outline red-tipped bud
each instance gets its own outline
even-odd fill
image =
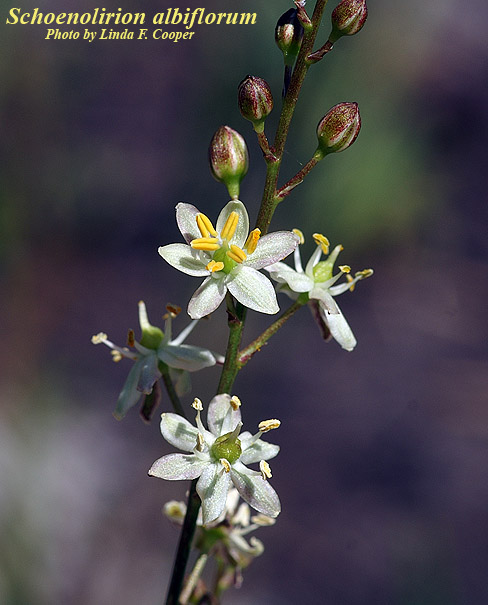
[[[350,103],[344,102],[336,105],[321,119],[317,127],[318,147],[316,154],[322,157],[329,153],[340,152],[349,147],[356,139],[359,133],[361,125],[361,121],[357,103]]]
[[[338,6],[332,11],[332,31],[328,41],[333,43],[341,37],[345,35],[353,35],[359,32],[365,23],[368,14],[366,0],[342,0]]]
[[[241,181],[247,172],[249,163],[247,147],[244,139],[239,133],[227,126],[221,126],[214,135],[209,146],[209,158],[211,171],[216,180],[225,184],[232,199],[238,199]]]
[[[278,46],[284,55],[285,65],[290,66],[294,63],[300,49],[304,33],[303,27],[298,18],[296,8],[291,8],[280,17],[275,28],[275,40]]]
[[[268,83],[264,80],[258,77],[248,75],[239,85],[238,90],[238,103],[240,112],[244,118],[250,120],[253,124],[256,132],[263,132],[265,119],[273,109],[273,97]]]

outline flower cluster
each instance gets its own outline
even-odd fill
[[[256,435],[246,432],[241,433],[242,425],[240,408],[241,402],[237,397],[222,393],[213,398],[209,405],[207,417],[209,430],[204,427],[200,416],[203,406],[199,399],[195,399],[192,406],[197,412],[195,426],[179,415],[172,413],[163,413],[161,417],[161,431],[164,438],[172,445],[191,454],[170,454],[156,460],[149,471],[150,475],[169,480],[189,480],[198,479],[196,488],[202,503],[202,521],[204,525],[215,522],[224,511],[229,490],[232,484],[247,503],[259,512],[274,518],[281,512],[279,497],[267,480],[272,476],[268,461],[279,453],[279,446],[261,440],[262,434],[280,426],[280,421],[275,419],[260,422]],[[252,470],[245,465],[259,462],[260,472]]]

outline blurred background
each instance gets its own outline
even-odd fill
[[[311,233],[318,230],[345,247],[340,260],[356,270],[374,266],[375,276],[338,300],[359,342],[353,354],[323,340],[306,308],[252,360],[235,382],[247,427],[272,416],[282,419],[282,428],[271,436],[283,449],[271,467],[284,509],[277,525],[257,533],[267,550],[246,572],[242,588],[223,599],[233,604],[424,605],[487,604],[488,516],[487,227],[488,40],[485,33],[488,5],[481,0],[426,3],[422,0],[370,0],[368,22],[359,35],[338,42],[333,52],[309,72],[293,123],[280,182],[292,177],[315,151],[315,125],[330,107],[341,101],[358,101],[364,125],[353,148],[324,160],[276,212],[273,229],[300,227],[306,235],[305,259],[314,249]],[[157,416],[170,405],[166,398],[148,426],[134,409],[119,423],[111,415],[131,362],[112,363],[108,349],[91,345],[90,336],[102,330],[122,346],[129,328],[137,328],[137,301],[144,299],[153,323],[158,323],[168,302],[184,306],[199,282],[172,269],[157,255],[157,246],[180,240],[173,213],[177,201],[193,203],[214,219],[229,197],[224,187],[212,179],[207,164],[207,146],[218,125],[229,124],[247,138],[252,165],[240,192],[253,220],[259,206],[265,169],[250,124],[242,119],[236,105],[237,84],[249,73],[269,81],[279,107],[283,60],[274,42],[274,23],[292,2],[246,0],[233,9],[224,0],[211,0],[205,10],[258,12],[255,26],[199,26],[191,41],[49,41],[42,26],[4,24],[11,4],[0,0],[2,28],[0,46],[1,173],[0,178],[1,373],[0,400],[0,600],[1,604],[150,605],[163,602],[179,533],[160,513],[167,499],[183,499],[187,485],[146,477],[152,461],[173,450],[160,436]],[[197,327],[188,342],[224,352],[226,336],[224,309]],[[193,375],[194,393],[208,404],[220,374],[213,368]],[[105,9],[151,14],[168,8],[157,2],[105,2]],[[86,12],[100,6],[93,1],[48,0],[40,10]],[[249,341],[268,325],[269,319],[250,312],[244,340]],[[319,33],[320,45],[327,39],[332,2]],[[279,112],[273,111],[266,130],[272,134]],[[188,323],[183,313],[175,322],[176,332]],[[179,8],[200,6],[190,0]],[[23,12],[37,5],[27,0]]]

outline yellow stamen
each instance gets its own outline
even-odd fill
[[[374,272],[373,269],[365,269],[363,270],[358,272],[354,275],[360,279],[364,279],[369,277],[373,275]]]
[[[255,250],[261,234],[261,230],[257,228],[250,232],[250,233],[243,247],[247,249],[248,254],[252,254]]]
[[[321,246],[322,251],[324,254],[328,254],[330,243],[328,239],[323,235],[318,233],[314,233],[313,236],[314,240],[316,244]]]
[[[305,242],[304,236],[302,231],[296,228],[292,230],[293,233],[299,237],[299,244],[303,245]]]
[[[264,433],[269,431],[270,430],[278,428],[281,424],[280,420],[276,419],[269,419],[271,420],[266,420],[259,423],[258,428],[260,432]]]
[[[262,476],[263,480],[266,480],[272,477],[272,474],[270,466],[265,460],[261,460],[259,464],[260,471]]]
[[[263,514],[259,514],[251,517],[251,522],[257,525],[262,526],[270,526],[275,524],[276,523],[275,519],[274,519]]]
[[[241,263],[246,260],[247,256],[239,247],[235,245],[231,245],[231,249],[226,253],[228,257],[238,263]]]
[[[233,236],[235,232],[238,223],[239,217],[238,212],[232,211],[226,221],[225,225],[221,231],[221,235],[222,239],[230,240]]]
[[[347,265],[343,265],[339,266],[340,271],[343,273],[349,274],[351,271],[351,267]]]
[[[207,270],[213,273],[214,272],[220,271],[224,268],[224,264],[225,263],[212,260],[205,266]]]
[[[241,405],[241,402],[239,398],[235,395],[233,396],[232,396],[230,400],[230,404],[234,411],[238,410]]]
[[[352,292],[355,288],[355,281],[352,277],[351,275],[347,274],[346,277],[347,280],[350,284],[349,290]]]
[[[204,449],[205,441],[203,436],[199,431],[197,434],[197,440],[196,449],[200,452],[202,452]]]
[[[190,242],[191,247],[198,250],[211,251],[219,250],[220,246],[218,239],[213,237],[204,237],[195,239]]]
[[[122,360],[123,356],[118,350],[112,350],[111,353],[112,359],[114,362],[118,362]]]
[[[93,336],[92,335],[91,342],[94,344],[99,344],[104,342],[108,337],[106,333],[101,332],[97,334]]]
[[[198,411],[203,411],[203,405],[200,399],[199,398],[195,398],[191,405],[192,405],[193,408]]]
[[[212,237],[217,237],[218,235],[212,224],[212,223],[208,217],[202,213],[198,213],[196,217],[197,226],[201,233],[202,237],[209,237],[209,235],[214,236]]]
[[[231,469],[231,465],[230,464],[225,458],[221,458],[219,461],[222,465],[226,473],[229,473]]]

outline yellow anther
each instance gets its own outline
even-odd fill
[[[355,276],[360,279],[364,279],[369,277],[373,275],[374,272],[373,269],[365,269],[358,272],[356,272]]]
[[[352,292],[355,288],[355,284],[356,282],[352,277],[351,275],[347,274],[346,277],[347,280],[350,284],[349,290]]]
[[[322,251],[324,254],[328,254],[330,243],[328,239],[323,235],[318,233],[314,233],[313,236],[314,240],[316,244],[321,246]]]
[[[302,231],[296,228],[292,230],[293,233],[299,237],[299,244],[303,245],[305,242],[304,236]]]
[[[233,236],[236,230],[237,225],[239,218],[238,212],[232,211],[227,219],[221,232],[221,238],[223,239],[230,240]]]
[[[272,477],[272,474],[271,469],[269,465],[265,460],[261,460],[259,464],[260,471],[263,479],[266,480]]]
[[[340,267],[339,265],[339,270],[343,273],[349,274],[351,271],[351,267],[348,265],[341,265]]]
[[[174,318],[178,316],[181,312],[181,307],[177,305],[174,305],[170,303],[166,305],[166,309],[170,315]]]
[[[196,217],[197,226],[201,233],[202,237],[206,238],[210,236],[217,237],[218,235],[212,224],[212,223],[208,217],[202,213],[198,213]]]
[[[123,355],[117,350],[112,350],[111,352],[112,360],[115,362],[120,362],[123,357]]]
[[[231,465],[230,464],[225,458],[221,458],[219,461],[223,467],[226,473],[229,473],[231,469]]]
[[[247,256],[243,250],[237,246],[235,245],[231,245],[231,249],[226,253],[228,257],[238,263],[241,263],[246,260]]]
[[[108,337],[106,333],[101,332],[97,334],[93,336],[92,335],[91,342],[94,344],[99,344],[104,342]]]
[[[202,411],[203,409],[203,405],[200,399],[199,398],[195,398],[191,405],[192,405],[193,408],[198,411]]]
[[[255,250],[261,234],[261,230],[257,228],[250,232],[250,233],[243,247],[247,249],[248,254],[252,254]]]
[[[135,340],[135,336],[134,331],[130,329],[128,332],[127,339],[127,343],[129,347],[134,347]]]
[[[230,404],[234,411],[238,410],[241,405],[241,402],[239,398],[235,395],[233,396],[232,396],[230,400]]]
[[[260,513],[260,514],[252,516],[251,518],[251,522],[257,525],[262,526],[270,526],[275,524],[276,523],[275,519],[272,518]]]
[[[205,441],[203,436],[199,431],[197,434],[197,440],[196,449],[200,452],[202,452],[204,449]]]
[[[211,251],[219,250],[220,246],[218,239],[213,237],[204,237],[195,239],[190,242],[191,247],[198,250]]]
[[[281,424],[280,420],[276,419],[269,419],[271,420],[266,420],[259,423],[258,428],[260,432],[264,433],[269,431],[270,430],[274,429],[279,428]]]
[[[211,272],[216,272],[221,270],[224,268],[224,264],[225,263],[212,260],[206,265],[206,269]]]

